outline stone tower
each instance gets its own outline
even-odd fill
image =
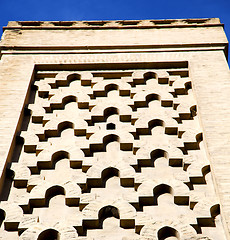
[[[229,240],[230,223],[230,108],[228,103],[230,94],[230,75],[227,61],[228,43],[220,19],[186,19],[182,20],[105,21],[73,22],[10,22],[4,29],[0,47],[0,170],[1,174],[0,183],[1,190],[0,201],[0,239],[15,240],[75,240],[79,239],[148,240],[194,240],[198,239]]]

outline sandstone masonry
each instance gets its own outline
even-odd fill
[[[228,44],[220,19],[206,19],[116,21],[54,22],[11,22],[5,27],[0,46],[0,205],[0,239],[15,240],[30,240],[113,239],[132,240],[136,239],[171,240],[175,239],[186,240],[199,239],[230,240],[230,109],[228,101],[230,93],[230,75],[227,62]]]

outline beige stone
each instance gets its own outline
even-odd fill
[[[15,240],[116,239],[128,240],[141,239],[179,239],[184,240],[201,239],[224,240],[230,239],[230,176],[229,172],[230,140],[230,110],[228,102],[230,91],[230,74],[226,59],[228,44],[220,19],[206,19],[110,21],[26,22],[11,22],[5,27],[0,46],[0,180],[0,239]]]

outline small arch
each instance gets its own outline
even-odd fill
[[[62,102],[64,106],[71,102],[77,102],[77,100],[76,96],[70,95],[69,96],[65,96],[62,100]]]
[[[220,205],[218,204],[213,205],[210,209],[210,211],[212,218],[214,218],[218,215],[220,214]]]
[[[113,177],[116,176],[118,177],[119,175],[119,170],[116,168],[111,167],[104,169],[101,174],[102,184],[104,188],[105,186],[105,184],[108,179]]]
[[[150,154],[150,158],[146,159],[138,159],[138,167],[155,167],[155,160],[162,157],[167,158],[168,158],[168,156],[167,152],[161,149],[157,149],[153,150]]]
[[[108,117],[116,114],[119,115],[119,110],[117,108],[113,107],[109,107],[109,108],[104,109],[103,115],[104,115],[106,121]]]
[[[105,86],[105,90],[106,96],[108,93],[109,92],[114,90],[118,90],[119,89],[117,84],[109,84]]]
[[[69,159],[70,157],[69,153],[65,151],[57,151],[59,152],[55,152],[52,156],[51,159],[51,163],[53,167],[54,167],[57,162],[62,159],[67,158]]]
[[[154,163],[155,161],[155,160],[162,157],[167,158],[168,158],[168,153],[164,150],[160,149],[156,149],[154,150],[150,153],[151,161],[152,159]]]
[[[146,101],[148,105],[149,103],[150,102],[156,100],[160,101],[158,100],[160,100],[160,96],[157,94],[150,94],[146,96]]]
[[[196,140],[198,144],[202,141],[203,141],[203,134],[202,133],[198,133],[196,136]]]
[[[77,98],[75,96],[71,95],[70,95],[68,96],[63,97],[62,102],[60,103],[52,103],[51,101],[50,107],[44,107],[47,113],[53,112],[54,110],[63,109],[66,107],[64,106],[71,102],[77,102]]]
[[[179,232],[175,229],[171,227],[167,226],[166,226],[162,228],[158,231],[157,236],[158,236],[158,240],[165,240],[170,237],[174,237],[179,240],[180,239],[179,236]]]
[[[41,169],[54,169],[57,162],[62,159],[67,158],[69,159],[70,157],[69,153],[65,151],[61,151],[63,150],[59,151],[58,151],[52,154],[51,159],[48,161],[39,161],[37,162],[37,166],[40,172]]]
[[[156,73],[152,72],[147,72],[143,75],[144,79],[145,81],[146,79],[146,81],[152,78],[156,78],[156,76],[157,78]]]
[[[150,130],[151,130],[155,127],[158,126],[162,126],[162,128],[165,124],[163,123],[165,122],[159,119],[154,119],[150,121],[149,120],[148,125]]]
[[[205,180],[206,175],[210,172],[210,165],[205,165],[207,166],[202,167],[201,172],[202,172],[202,176],[196,176],[190,177],[190,182],[193,184],[206,184],[206,178]]]
[[[51,198],[52,198],[58,195],[65,195],[65,189],[63,187],[56,185],[54,186],[53,186],[47,189],[45,194],[46,204],[48,205]]]
[[[99,228],[102,228],[103,224],[103,221],[108,218],[110,217],[114,217],[118,219],[120,219],[120,216],[119,211],[116,207],[109,205],[107,206],[106,206],[100,209],[98,213],[99,223]]]
[[[110,135],[106,135],[103,139],[103,145],[106,146],[110,143],[113,142],[119,142],[120,140],[119,136],[118,136],[114,134],[108,134]]]
[[[210,165],[207,165],[202,168],[202,173],[204,177],[211,171],[210,169]]]
[[[57,79],[55,84],[50,84],[52,88],[56,88],[65,86],[69,86],[71,82],[76,81],[74,80],[79,80],[81,79],[81,75],[75,73],[73,74],[68,75],[66,79]]]
[[[196,141],[194,142],[185,142],[184,144],[185,148],[184,149],[185,153],[187,150],[195,150],[200,149],[200,145],[199,147],[201,141],[203,141],[203,135],[202,133],[198,133],[197,135],[196,133]],[[183,150],[181,149],[183,148],[178,148],[182,150],[183,154],[184,154]]]
[[[82,185],[83,188],[82,188],[84,192],[90,192],[91,188],[101,188],[102,186],[104,189],[106,185],[106,181],[110,178],[115,177],[113,176],[119,177],[119,170],[117,168],[110,167],[103,169],[103,171],[101,173],[101,177],[99,178],[89,178],[87,179],[87,183],[86,185]]]
[[[81,80],[81,75],[76,73],[74,73],[67,76],[67,81],[68,85],[72,82],[77,80]]]
[[[154,127],[159,126],[165,127],[163,126],[165,125],[164,121],[163,121],[159,119],[153,119],[149,121],[148,124],[148,128],[138,128],[136,129],[136,133],[134,133],[134,137],[137,139],[139,139],[140,135],[151,135],[151,131]]]
[[[93,154],[95,152],[102,152],[100,151],[104,152],[106,151],[106,147],[109,143],[114,142],[119,142],[120,139],[119,136],[118,136],[114,134],[110,134],[105,136],[104,135],[102,142],[103,143],[90,144],[90,151],[89,153],[85,152],[85,154]]]
[[[69,128],[72,128],[73,130],[73,126],[74,127],[72,122],[66,121],[59,123],[58,126],[58,132],[60,133],[65,130]]]
[[[60,234],[57,230],[53,229],[47,229],[40,233],[37,239],[38,240],[60,240]]]
[[[157,186],[153,189],[154,200],[154,204],[157,205],[158,201],[158,197],[161,195],[165,194],[166,193],[173,194],[173,190],[169,185],[163,184],[161,184]]]

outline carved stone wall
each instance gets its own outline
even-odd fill
[[[34,66],[23,106],[21,117],[18,121],[14,144],[2,175],[2,190],[0,208],[1,227],[0,232],[0,239],[40,240],[69,239],[152,239],[156,240],[173,239],[189,240],[196,239],[224,240],[228,238],[224,213],[222,204],[215,173],[216,168],[210,160],[210,153],[204,130],[197,97],[198,93],[195,72],[200,70],[194,67],[192,57],[180,52],[172,56],[166,54],[158,59],[157,55],[124,53],[119,55],[63,55],[41,55],[31,54],[23,59]],[[1,61],[6,67],[7,59],[13,52],[6,52]]]

